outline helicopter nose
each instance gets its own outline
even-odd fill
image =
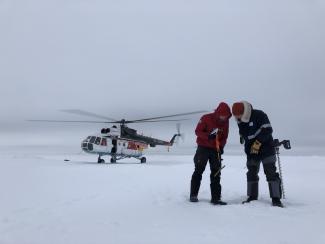
[[[88,143],[88,150],[91,151],[93,150],[93,144],[92,143]]]
[[[92,151],[93,149],[93,144],[92,143],[88,143],[84,142],[81,144],[81,148],[86,151]]]

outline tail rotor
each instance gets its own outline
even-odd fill
[[[183,143],[185,138],[185,137],[184,133],[181,133],[181,124],[179,123],[176,124],[177,133],[176,144],[179,145],[179,140],[181,139]]]

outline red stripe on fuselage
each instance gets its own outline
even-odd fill
[[[128,141],[128,145],[127,149],[135,150],[139,150],[143,151],[142,150],[147,148],[148,146],[149,145],[140,142]]]

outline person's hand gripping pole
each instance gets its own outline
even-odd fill
[[[217,159],[221,166],[220,167],[214,175],[215,178],[220,172],[224,167],[225,169],[225,164],[223,167],[221,164],[222,161],[221,154],[220,142],[219,138],[218,129],[213,130],[210,134],[209,137],[215,137],[216,147],[217,155]]]

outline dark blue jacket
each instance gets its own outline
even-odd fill
[[[238,122],[239,131],[240,135],[244,138],[245,142],[245,152],[248,158],[253,158],[257,157],[257,158],[261,159],[265,158],[269,156],[275,155],[275,150],[273,144],[273,139],[272,134],[273,130],[267,115],[263,111],[259,110],[252,109],[250,120],[248,123]],[[257,140],[262,143],[260,150],[258,155],[250,154],[251,147],[255,140]]]

